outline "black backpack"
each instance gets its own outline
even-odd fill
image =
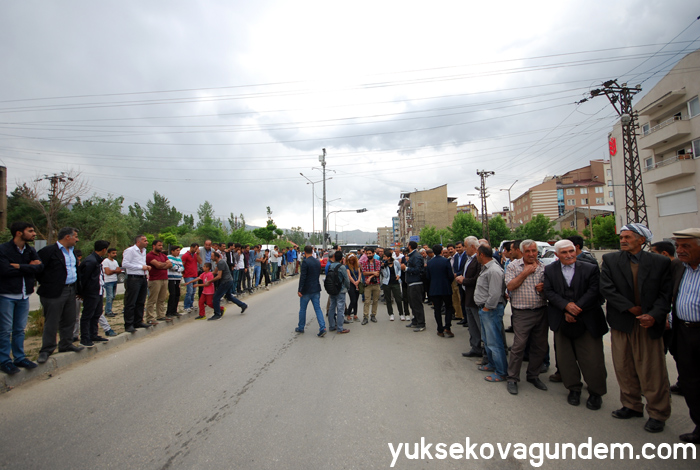
[[[341,266],[340,262],[334,269],[329,271],[324,280],[324,287],[326,291],[329,295],[338,295],[341,291],[342,287],[342,283],[339,275],[339,271]]]

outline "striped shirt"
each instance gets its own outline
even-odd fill
[[[677,317],[682,320],[687,322],[696,323],[700,322],[700,267],[694,270],[688,264],[684,263],[685,269],[679,288],[676,303],[676,309]]]
[[[182,279],[182,273],[184,270],[183,263],[181,257],[176,257],[172,255],[168,255],[168,260],[171,261],[172,265],[168,270],[168,280],[174,280],[178,281]]]

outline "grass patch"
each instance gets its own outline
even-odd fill
[[[30,311],[28,315],[27,330],[26,328],[25,336],[40,336],[43,334],[44,324],[44,318],[43,311],[41,308],[37,310]]]

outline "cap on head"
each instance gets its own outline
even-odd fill
[[[690,228],[682,230],[674,232],[673,233],[673,237],[676,238],[680,238],[684,239],[691,238],[696,238],[700,239],[700,228]]]

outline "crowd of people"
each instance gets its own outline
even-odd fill
[[[362,326],[377,321],[377,306],[383,293],[390,322],[395,320],[393,304],[408,328],[417,333],[426,330],[425,307],[433,308],[438,337],[453,338],[453,322],[468,329],[470,349],[462,356],[478,358],[477,369],[486,373],[485,380],[493,383],[504,382],[509,393],[517,396],[523,362],[527,362],[526,381],[541,391],[549,390],[539,376],[549,370],[551,354],[548,331],[552,330],[556,372],[548,380],[562,383],[568,391],[567,403],[579,407],[585,382],[588,393],[586,408],[600,410],[607,382],[603,337],[610,331],[612,361],[620,392],[621,407],[611,413],[615,419],[630,419],[649,415],[643,429],[652,433],[662,432],[671,413],[671,392],[683,394],[696,429],[679,437],[682,441],[700,444],[700,228],[674,231],[674,241],[652,242],[652,234],[646,226],[634,223],[625,225],[620,232],[620,251],[604,254],[601,266],[590,252],[583,250],[583,239],[577,236],[554,243],[558,261],[546,266],[539,260],[537,243],[533,240],[518,240],[504,244],[502,251],[493,250],[487,241],[468,236],[463,243],[420,247],[412,240],[406,249],[369,248],[345,255],[335,246],[330,253],[323,287],[330,296],[327,308],[328,329],[320,303],[322,269],[311,246],[305,246],[298,287],[300,310],[296,333],[304,333],[308,303],[313,305],[319,328],[317,336],[323,337],[329,332],[349,334],[344,325],[358,320],[358,298],[364,303]],[[665,355],[670,350],[676,362],[679,382],[670,386]],[[503,320],[508,301],[511,309],[511,328],[505,329]],[[514,333],[510,348],[506,344],[506,332]]]
[[[146,236],[139,234],[123,253],[122,266],[116,260],[117,250],[104,240],[94,241],[94,250],[85,257],[76,247],[79,230],[67,226],[58,232],[58,241],[36,252],[31,244],[36,236],[33,225],[21,221],[11,224],[12,241],[0,245],[0,370],[7,374],[38,367],[23,352],[30,296],[36,280],[44,318],[42,343],[37,362],[45,363],[53,352],[80,351],[108,339],[98,334],[101,327],[107,336],[117,336],[104,317],[116,316],[113,305],[118,275],[125,274],[124,329],[129,333],[177,318],[182,283],[186,287],[184,310],[204,320],[207,305],[213,312],[208,321],[220,320],[226,309],[220,302],[225,298],[245,311],[249,307],[235,296],[287,276],[299,275],[300,312],[296,332],[304,334],[308,302],[313,305],[319,327],[318,335],[350,333],[345,324],[359,321],[359,299],[363,299],[362,326],[377,322],[378,304],[383,296],[390,322],[395,320],[394,303],[405,326],[418,334],[426,330],[425,308],[433,308],[438,337],[453,338],[453,324],[468,328],[470,349],[462,356],[478,358],[477,365],[489,383],[505,382],[508,392],[517,396],[522,363],[527,362],[526,381],[544,392],[548,387],[539,377],[550,368],[549,329],[552,333],[556,371],[548,380],[562,383],[568,391],[567,403],[579,407],[584,380],[588,390],[587,409],[598,410],[607,391],[603,336],[610,332],[612,361],[622,404],[611,416],[625,420],[649,415],[643,429],[653,433],[662,431],[671,414],[671,391],[684,395],[695,429],[679,437],[685,442],[700,442],[700,228],[674,231],[674,241],[652,242],[652,233],[643,224],[627,224],[620,230],[620,251],[604,254],[601,266],[584,248],[580,236],[554,243],[558,262],[543,266],[535,240],[518,240],[505,244],[500,252],[492,249],[486,240],[468,237],[461,243],[420,247],[412,240],[405,249],[369,248],[345,255],[336,246],[328,255],[323,286],[329,295],[327,307],[328,329],[320,303],[322,269],[318,253],[309,245],[302,250],[216,243],[192,244],[182,255],[180,246],[170,246],[166,255],[161,239],[149,243]],[[678,368],[678,382],[671,387],[664,355],[670,350]],[[503,328],[506,303],[510,302],[511,328]],[[513,332],[512,345],[507,347],[506,332]],[[199,307],[193,304],[198,289]]]
[[[244,292],[252,293],[265,279],[265,289],[271,283],[288,276],[296,275],[299,269],[297,249],[264,248],[260,245],[223,244],[206,240],[203,246],[195,242],[181,255],[181,246],[170,246],[166,254],[162,240],[153,240],[150,245],[146,236],[136,235],[134,244],[123,251],[122,266],[117,260],[117,250],[104,240],[94,241],[94,250],[86,256],[75,246],[79,240],[77,228],[66,227],[59,230],[56,243],[48,245],[37,252],[31,244],[36,236],[34,225],[24,222],[11,224],[12,241],[0,245],[0,371],[11,375],[19,372],[20,368],[33,369],[38,365],[25,356],[24,342],[29,310],[29,297],[34,291],[36,280],[44,318],[41,348],[37,359],[37,363],[45,363],[53,352],[77,352],[109,339],[99,335],[101,327],[107,337],[118,336],[105,318],[118,316],[113,307],[119,275],[124,276],[124,327],[126,332],[133,333],[140,328],[150,328],[162,322],[172,322],[173,318],[183,315],[179,309],[182,283],[186,288],[182,312],[198,311],[197,319],[204,319],[207,306],[213,310],[210,321],[220,320],[226,309],[220,302],[225,299],[241,308],[241,314],[249,307],[235,296]],[[198,307],[194,305],[195,293],[199,287]]]

